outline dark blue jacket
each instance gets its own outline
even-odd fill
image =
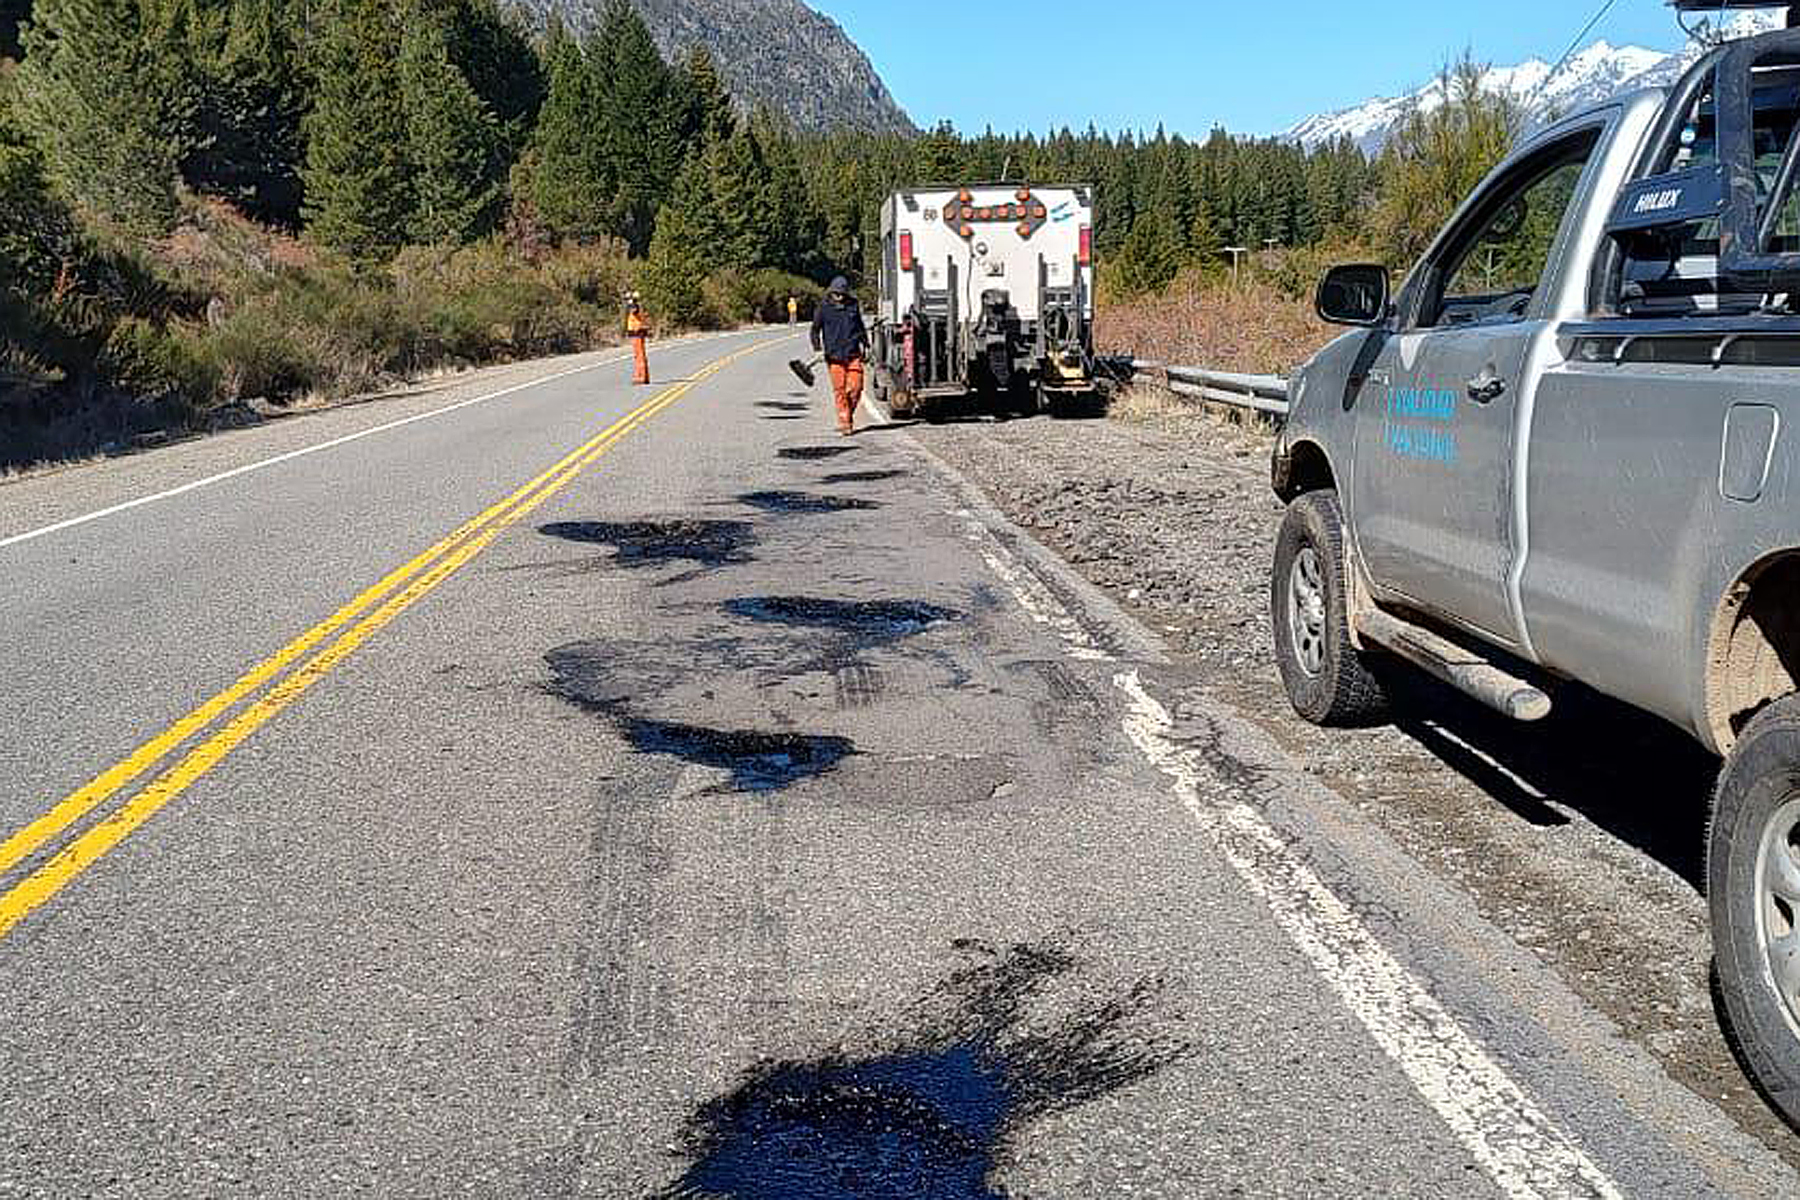
[[[818,306],[811,332],[812,345],[815,351],[822,352],[828,362],[846,363],[862,354],[868,342],[868,333],[855,297],[846,297],[841,303],[828,294]]]

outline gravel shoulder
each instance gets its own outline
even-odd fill
[[[912,428],[913,437],[980,487],[1002,511],[1165,637],[1190,671],[1194,690],[1237,707],[1413,856],[1469,893],[1484,917],[1551,966],[1573,990],[1655,1057],[1672,1076],[1793,1164],[1800,1164],[1800,1145],[1745,1081],[1720,1031],[1708,983],[1710,948],[1702,887],[1702,843],[1716,760],[1664,723],[1574,687],[1558,692],[1556,713],[1540,726],[1517,726],[1426,680],[1408,680],[1396,726],[1366,731],[1322,731],[1297,719],[1286,702],[1269,649],[1266,578],[1282,510],[1267,483],[1268,433],[1198,409],[1139,393],[1101,421],[964,422]]]

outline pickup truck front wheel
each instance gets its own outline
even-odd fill
[[[1800,1126],[1800,697],[1790,697],[1766,708],[1750,723],[1724,765],[1716,791],[1707,848],[1707,886],[1714,945],[1714,983],[1725,1024],[1744,1067],[1768,1099],[1789,1122]]]
[[[1351,726],[1373,723],[1384,715],[1387,705],[1382,684],[1350,639],[1343,519],[1335,491],[1323,490],[1303,494],[1289,506],[1277,542],[1271,586],[1272,618],[1279,669],[1290,700],[1301,717],[1322,726]]]

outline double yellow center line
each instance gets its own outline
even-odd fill
[[[0,877],[13,870],[216,723],[253,694],[257,698],[106,816],[81,833],[0,896],[0,938],[176,798],[251,735],[297,699],[372,636],[474,558],[498,536],[547,501],[625,437],[708,378],[737,361],[788,337],[760,342],[711,363],[686,380],[663,391],[408,562],[399,567],[117,763],[0,843]]]

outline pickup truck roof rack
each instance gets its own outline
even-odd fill
[[[1778,221],[1800,178],[1800,130],[1788,135],[1778,170],[1771,181],[1759,173],[1756,120],[1759,100],[1769,105],[1757,86],[1800,74],[1800,27],[1727,42],[1701,57],[1673,88],[1646,154],[1657,155],[1679,138],[1686,144],[1691,123],[1710,101],[1715,152],[1693,165],[1658,170],[1660,159],[1653,157],[1640,164],[1640,174],[1623,188],[1606,230],[1622,246],[1652,244],[1661,236],[1672,246],[1699,222],[1718,221],[1717,279],[1720,292],[1750,295],[1800,294],[1800,254],[1775,250]],[[1692,12],[1705,8],[1767,8],[1771,5],[1674,0],[1676,7]]]
[[[1793,3],[1787,0],[1772,3],[1767,0],[1668,0],[1670,6],[1680,12],[1746,11],[1750,10],[1787,9],[1787,27],[1792,28],[1800,24],[1800,3]]]

